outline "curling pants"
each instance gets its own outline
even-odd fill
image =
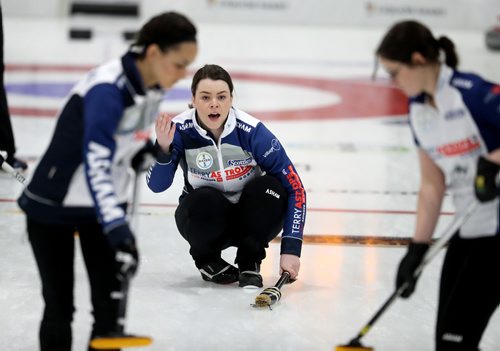
[[[71,325],[75,309],[73,305],[75,240],[75,229],[78,230],[80,244],[90,283],[94,322],[91,336],[106,334],[115,328],[118,309],[118,301],[110,299],[110,293],[119,287],[119,282],[115,277],[115,271],[114,254],[107,239],[98,223],[75,226],[45,224],[28,219],[27,224],[29,238],[42,281],[42,293],[45,305],[39,333],[41,351],[71,351],[72,336]]]
[[[494,237],[488,237],[473,239],[463,239],[456,236],[451,240],[445,259],[442,270],[436,331],[436,351],[476,351],[483,333],[491,316],[500,305],[500,285],[498,279],[500,271],[500,235]]]
[[[255,263],[259,264],[266,256],[265,249],[270,241],[282,230],[287,202],[287,194],[284,188],[278,180],[271,176],[266,175],[255,178],[246,184],[238,203],[233,204],[224,197],[222,193],[215,189],[208,187],[197,188],[182,199],[176,211],[175,217],[178,228],[181,234],[190,244],[190,252],[198,268],[209,262],[220,259],[222,250],[230,246],[237,246],[236,263],[241,267],[255,267]]]

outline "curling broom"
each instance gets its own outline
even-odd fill
[[[127,306],[130,277],[121,281],[121,286],[119,291],[113,292],[113,294],[117,294],[120,299],[118,310],[118,315],[116,329],[113,333],[93,338],[90,342],[90,346],[95,349],[102,350],[111,349],[111,350],[123,348],[147,346],[153,343],[152,337],[146,336],[142,336],[126,334],[124,331],[124,324]],[[133,187],[132,204],[129,214],[130,224],[134,229],[134,232],[137,232],[138,223],[137,212],[139,201],[139,172],[136,170]]]
[[[281,290],[280,290],[283,285],[290,281],[290,273],[285,271],[284,271],[280,278],[274,286],[265,289],[255,298],[255,302],[254,307],[269,307],[280,300],[282,295]]]
[[[93,338],[90,343],[91,347],[95,349],[115,349],[132,347],[147,346],[152,343],[152,338],[148,336],[143,336],[129,335],[124,333],[124,323],[127,301],[129,286],[129,278],[122,281],[120,291],[112,293],[119,295],[120,300],[118,310],[118,317],[116,331],[110,334]],[[26,178],[19,172],[6,162],[4,157],[0,153],[0,166],[2,169],[24,185],[27,183]],[[139,186],[138,181],[139,177],[136,172],[136,176],[134,182],[132,208],[129,215],[130,215],[132,224],[135,224],[138,204],[138,190]]]
[[[21,184],[26,185],[27,182],[25,177],[19,172],[14,169],[11,165],[7,163],[4,157],[0,154],[0,165],[3,170],[7,173],[9,174],[21,183]]]
[[[429,263],[448,242],[449,240],[465,222],[474,211],[477,205],[477,202],[473,201],[467,208],[463,215],[455,218],[449,225],[438,240],[435,242],[427,252],[419,266],[416,269],[414,273],[414,277],[418,277],[425,265]],[[336,346],[335,351],[375,351],[372,347],[363,346],[360,339],[365,336],[379,318],[395,300],[408,286],[409,282],[405,282],[403,285],[396,289],[364,327],[360,330],[356,337],[351,340],[347,345]]]

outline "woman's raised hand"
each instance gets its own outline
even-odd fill
[[[164,153],[169,153],[169,149],[174,137],[176,127],[174,123],[172,123],[172,118],[166,112],[161,112],[156,120],[155,128],[157,141],[159,145]]]

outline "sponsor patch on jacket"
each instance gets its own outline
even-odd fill
[[[465,117],[466,113],[465,109],[461,108],[453,110],[451,110],[446,112],[444,117],[445,117],[446,120],[458,119],[459,118]]]
[[[213,157],[207,152],[200,152],[197,156],[196,158],[196,162],[197,166],[201,169],[208,169],[212,166],[213,162]]]
[[[247,157],[249,158],[244,159],[228,160],[227,162],[228,166],[242,166],[247,165],[251,163],[253,159],[252,157]]]
[[[481,147],[480,142],[474,137],[469,138],[450,143],[437,147],[436,150],[439,154],[446,156],[454,156],[469,153]]]

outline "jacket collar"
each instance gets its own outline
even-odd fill
[[[437,94],[439,93],[448,85],[451,78],[453,74],[453,72],[452,68],[451,68],[445,64],[441,64],[438,78],[436,84],[436,88],[435,93]]]
[[[221,139],[228,135],[233,131],[236,126],[236,115],[235,110],[232,106],[224,125],[224,129],[220,137]],[[197,114],[196,109],[193,108],[191,112],[191,118],[196,131],[205,138],[211,138],[211,133],[210,133],[200,126],[197,120]]]
[[[138,69],[135,62],[136,56],[128,51],[121,57],[121,61],[124,72],[127,79],[130,83],[132,87],[138,95],[145,95],[145,88],[141,77]]]

